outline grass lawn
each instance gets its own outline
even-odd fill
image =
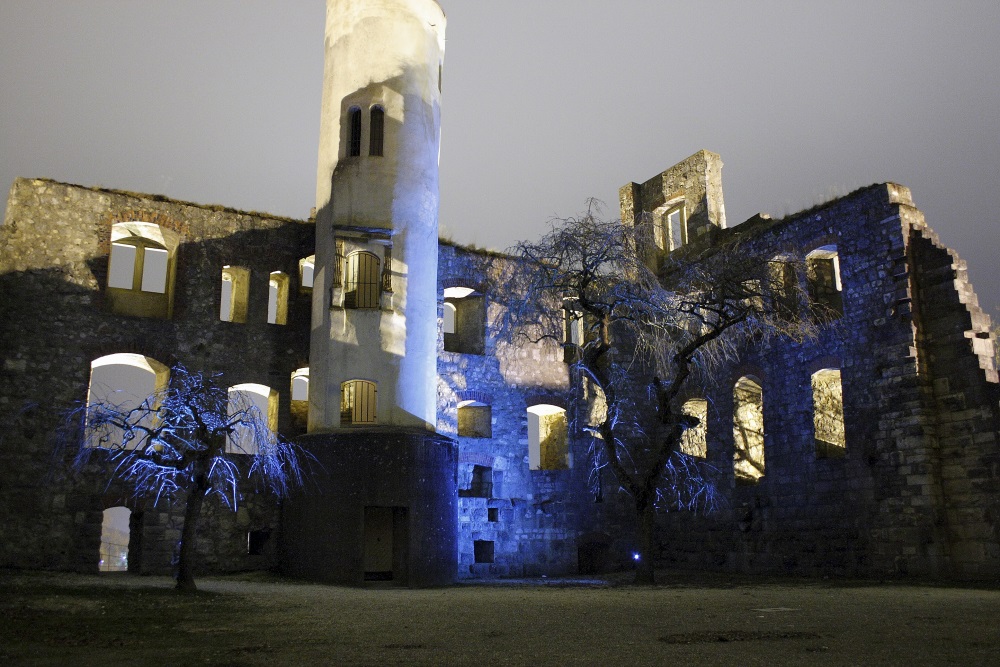
[[[289,582],[263,575],[200,579],[197,595],[176,594],[169,579],[112,574],[98,576],[0,571],[0,665],[477,665],[938,665],[1000,665],[1000,592],[995,589],[697,575],[662,573],[660,587],[633,587],[601,582],[518,582],[495,585],[461,585],[438,589],[348,588]]]

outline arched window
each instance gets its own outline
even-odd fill
[[[540,404],[528,407],[529,468],[533,470],[548,470],[565,469],[569,467],[568,446],[568,425],[564,409],[554,405]]]
[[[737,482],[755,483],[765,474],[764,428],[762,390],[759,381],[749,376],[744,376],[738,380],[734,388],[733,432],[734,442],[734,469]]]
[[[144,401],[149,401],[150,414],[146,415],[138,424],[152,426],[156,395],[166,389],[169,379],[169,370],[166,366],[151,358],[131,353],[120,353],[98,358],[91,363],[91,375],[87,401],[89,406],[100,405],[113,408],[118,412],[125,412],[142,406]],[[143,444],[138,437],[124,443],[121,429],[106,425],[92,427],[88,425],[87,434],[87,447],[135,449]]]
[[[384,144],[384,125],[385,113],[383,108],[379,106],[373,106],[370,112],[370,147],[369,156],[383,156]]]
[[[492,413],[491,406],[482,402],[471,400],[459,402],[457,410],[458,435],[463,437],[486,438],[492,437]]]
[[[705,458],[707,454],[707,430],[708,404],[706,399],[688,399],[682,406],[682,414],[697,418],[700,421],[698,425],[685,430],[681,438],[680,449],[683,453],[700,458]]]
[[[232,386],[228,390],[229,399],[228,412],[230,418],[242,412],[253,419],[254,424],[243,424],[238,426],[228,439],[226,446],[227,453],[255,455],[259,452],[259,446],[271,440],[278,424],[278,393],[267,386],[254,383],[246,383]]]
[[[288,292],[289,278],[287,274],[278,271],[276,272],[271,272],[269,278],[269,289],[267,323],[285,325],[287,322]]]
[[[379,308],[381,289],[380,260],[375,254],[365,251],[360,251],[348,254],[344,285],[344,302],[346,308],[361,309],[372,309]]]
[[[449,287],[444,290],[445,305],[444,318],[444,351],[471,354],[483,354],[485,350],[485,301],[482,295],[476,293],[471,287]],[[448,331],[449,311],[453,311],[454,320],[451,324],[452,331]]]
[[[344,382],[341,386],[341,425],[345,426],[377,424],[377,388],[376,383],[364,380],[355,379]]]
[[[300,292],[311,292],[314,282],[315,260],[315,254],[299,260],[299,278]]]
[[[111,311],[121,314],[148,317],[169,318],[171,313],[175,262],[174,257],[179,241],[178,234],[155,224],[135,221],[114,224],[112,228],[108,270],[107,297]]]
[[[123,572],[128,570],[128,554],[129,550],[131,510],[123,506],[116,506],[104,510],[102,521],[101,541],[99,555],[99,572]]]
[[[307,425],[308,417],[309,367],[304,367],[298,369],[292,373],[291,380],[291,415],[293,420],[297,425],[302,426]]]
[[[353,107],[348,111],[348,129],[349,133],[348,152],[349,157],[361,156],[362,114],[361,108]]]
[[[817,458],[835,458],[845,456],[846,450],[841,373],[840,369],[822,369],[812,375],[811,382],[813,397],[813,410],[816,453]]]
[[[222,285],[220,303],[220,320],[229,322],[246,323],[249,288],[249,270],[241,267],[224,266],[222,272]]]
[[[806,267],[810,305],[814,315],[820,318],[835,318],[843,315],[842,286],[840,272],[839,257],[836,245],[827,245],[816,249],[808,254],[806,258]]]

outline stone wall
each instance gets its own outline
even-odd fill
[[[252,382],[270,386],[279,392],[279,430],[291,434],[289,377],[296,368],[307,365],[310,302],[298,287],[298,259],[312,253],[313,226],[297,221],[169,200],[161,197],[81,187],[44,180],[19,179],[13,184],[0,237],[0,464],[0,560],[1,566],[96,570],[102,509],[123,502],[141,513],[142,561],[134,564],[142,571],[168,571],[181,525],[179,511],[129,498],[126,488],[106,487],[107,474],[96,463],[79,473],[68,472],[66,455],[75,443],[57,442],[64,412],[87,399],[91,360],[110,354],[124,352],[143,354],[169,366],[178,361],[193,370],[221,374],[225,385]],[[170,320],[112,314],[106,297],[111,225],[129,221],[151,222],[180,234],[173,285],[173,308]],[[248,495],[241,511],[235,514],[210,505],[205,512],[199,549],[205,566],[219,571],[270,566],[271,557],[247,555],[247,531],[276,529],[276,507],[273,501]],[[222,266],[227,264],[250,268],[248,315],[246,324],[219,321]],[[287,326],[267,324],[268,279],[271,271],[284,271],[291,279]]]
[[[820,327],[818,338],[801,343],[778,341],[741,350],[738,360],[717,371],[704,389],[710,407],[708,422],[708,462],[718,470],[717,483],[727,501],[724,509],[706,517],[680,513],[660,516],[662,561],[699,567],[846,574],[914,573],[956,576],[995,576],[998,570],[996,531],[998,430],[996,372],[992,366],[989,322],[976,305],[960,259],[937,243],[902,186],[883,183],[778,222],[758,217],[725,233],[742,235],[761,256],[804,257],[813,249],[836,245],[842,283],[843,315]],[[744,374],[758,378],[763,389],[766,474],[755,484],[738,484],[733,472],[733,386]],[[822,368],[840,368],[842,377],[846,451],[842,457],[818,456],[814,435],[811,375]]]

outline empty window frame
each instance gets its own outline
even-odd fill
[[[341,386],[341,426],[368,425],[377,424],[377,384],[370,381],[356,379],[344,382]]]
[[[289,285],[290,280],[287,274],[278,271],[270,273],[269,278],[268,308],[267,319],[267,323],[283,325],[287,324],[288,297]]]
[[[813,414],[816,454],[817,458],[837,458],[845,456],[846,450],[841,372],[839,369],[822,369],[812,375],[811,380],[813,399]]]
[[[795,316],[799,309],[799,284],[795,264],[787,259],[775,258],[768,263],[768,274],[770,285],[767,291],[771,296],[776,310],[779,314],[785,317]]]
[[[492,411],[490,405],[472,400],[459,402],[457,410],[457,425],[458,435],[462,437],[485,438],[492,438]]]
[[[686,429],[681,438],[680,447],[681,453],[704,459],[707,455],[707,431],[708,403],[706,399],[696,398],[687,400],[682,406],[682,414],[693,417],[699,420],[698,425]]]
[[[91,415],[95,415],[98,423],[88,420],[86,435],[86,446],[110,449],[136,449],[150,444],[142,438],[142,426],[153,426],[158,395],[165,390],[169,381],[169,369],[154,359],[133,353],[120,353],[98,358],[91,363],[91,374],[87,400]],[[113,421],[121,425],[125,422],[138,428],[124,428],[108,422],[106,416],[114,416]],[[136,408],[143,409],[129,415]]]
[[[246,323],[249,291],[249,270],[241,267],[224,266],[222,272],[219,320],[230,322],[241,323]]]
[[[346,260],[346,269],[344,281],[344,303],[346,308],[357,309],[376,309],[380,307],[381,285],[380,260],[375,254],[365,251],[359,251],[349,254]]]
[[[356,107],[352,107],[348,112],[348,157],[356,157],[361,155],[362,129],[362,112],[360,108]]]
[[[459,489],[459,497],[470,497],[489,498],[493,497],[493,470],[490,466],[473,465],[470,472],[469,483],[469,487],[465,488]],[[466,473],[462,471],[463,476]]]
[[[383,108],[379,106],[373,106],[370,111],[369,144],[369,156],[383,156],[384,146],[385,112]]]
[[[260,446],[272,442],[278,423],[278,393],[266,385],[251,383],[233,385],[228,390],[228,413],[231,419],[239,416],[243,421],[227,439],[226,449],[227,453],[258,455]]]
[[[763,414],[763,399],[761,385],[757,379],[749,376],[744,376],[738,380],[734,387],[733,428],[734,448],[734,470],[737,483],[756,483],[765,473],[764,427]]]
[[[445,303],[443,313],[444,351],[468,354],[483,354],[485,350],[485,301],[482,295],[476,293],[474,289],[467,287],[449,287],[444,290]]]
[[[569,468],[568,427],[565,409],[554,405],[541,404],[528,407],[529,468],[533,470],[553,470]]]
[[[309,367],[304,367],[298,369],[291,374],[291,401],[290,405],[292,420],[297,426],[305,426],[308,422],[308,409],[309,405],[308,401],[309,387]]]
[[[667,204],[655,210],[653,214],[654,228],[653,226],[654,242],[659,250],[667,252],[674,250],[688,243],[687,234],[687,215],[685,206],[683,201],[675,202]]]
[[[816,249],[808,254],[806,258],[806,269],[810,306],[814,316],[823,319],[842,317],[843,311],[842,286],[840,272],[839,256],[836,245],[828,245]]]
[[[171,314],[173,277],[175,264],[174,255],[180,239],[176,233],[152,223],[138,222],[117,223],[112,226],[108,268],[107,297],[112,311],[121,314],[150,317],[168,318]]]
[[[299,280],[300,292],[304,293],[311,292],[314,283],[315,263],[315,254],[299,260]]]

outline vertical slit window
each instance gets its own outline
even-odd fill
[[[811,376],[813,399],[814,433],[817,458],[836,458],[843,457],[846,451],[841,371],[837,369],[822,369]]]
[[[289,278],[284,272],[271,272],[269,279],[269,289],[267,322],[271,324],[285,325],[287,321],[288,299],[288,288]]]
[[[361,155],[362,112],[361,109],[355,107],[349,110],[349,137],[348,156],[355,157]]]
[[[369,155],[374,156],[383,156],[384,144],[384,125],[385,111],[380,107],[376,106],[371,109],[370,116],[370,148]]]
[[[736,480],[740,483],[756,483],[765,473],[764,427],[762,391],[761,384],[749,377],[741,377],[734,387],[733,433],[734,441],[734,465]]]

